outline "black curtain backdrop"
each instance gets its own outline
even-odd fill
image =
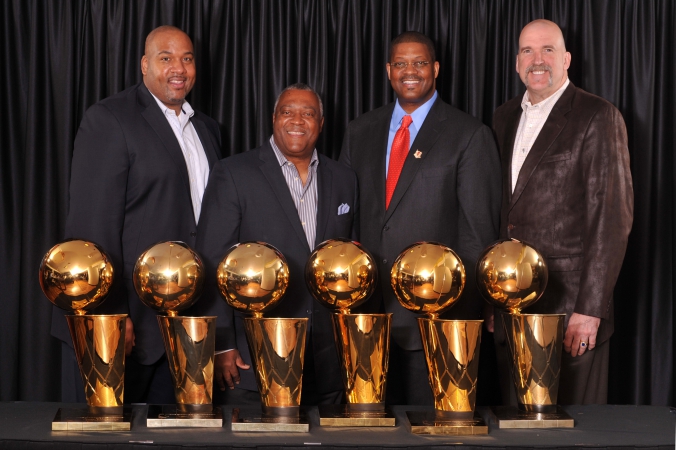
[[[141,81],[140,64],[146,34],[157,25],[172,24],[185,30],[194,41],[197,59],[197,83],[189,98],[192,105],[218,120],[222,129],[225,156],[241,152],[261,144],[270,134],[274,98],[284,86],[301,80],[316,88],[324,100],[326,123],[318,147],[324,153],[337,159],[346,125],[352,118],[394,100],[384,69],[390,40],[404,30],[419,30],[434,39],[441,68],[437,86],[442,99],[490,124],[494,108],[524,91],[514,67],[520,28],[535,18],[548,18],[561,25],[572,60],[569,76],[575,84],[612,102],[622,111],[628,128],[635,194],[635,219],[622,272],[615,291],[616,331],[611,343],[610,403],[674,405],[674,274],[676,263],[675,107],[676,103],[676,7],[672,0],[474,0],[230,0],[4,0],[0,7],[5,62],[0,69],[0,81],[4,95],[0,123],[0,208],[0,400],[60,400],[60,344],[49,335],[51,306],[39,289],[37,274],[39,263],[46,251],[61,239],[68,206],[68,187],[73,140],[84,112],[93,103]]]

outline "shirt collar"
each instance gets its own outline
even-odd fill
[[[278,147],[274,140],[274,136],[271,136],[269,141],[271,146],[280,166],[284,166],[286,164],[292,164],[284,155]],[[312,167],[317,165],[318,161],[318,156],[316,148],[313,151],[311,159],[309,166]]]
[[[176,117],[175,111],[169,108],[162,102],[150,91],[152,97],[153,97],[163,113],[166,115],[170,114]],[[186,116],[190,118],[194,115],[194,111],[190,104],[185,100],[184,100],[181,106],[182,113],[188,115]]]
[[[392,116],[392,122],[395,124],[400,124],[405,115],[410,115],[413,123],[417,130],[420,130],[426,117],[431,109],[438,96],[436,89],[433,96],[427,101],[410,114],[404,111],[397,98]]]
[[[551,103],[555,103],[560,97],[570,83],[570,79],[568,77],[563,85],[553,94],[549,97],[538,103],[534,105],[531,104],[529,98],[528,91],[525,92],[521,103],[521,106],[524,111],[530,107],[538,107],[543,108],[547,107]]]

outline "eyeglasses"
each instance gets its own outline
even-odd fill
[[[403,70],[407,68],[409,64],[416,70],[420,70],[424,68],[431,63],[428,61],[415,61],[410,63],[406,62],[391,62],[389,66],[397,70]]]

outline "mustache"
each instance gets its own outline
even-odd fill
[[[412,75],[408,75],[400,78],[400,82],[409,81],[423,81],[423,78],[418,76]]]
[[[551,66],[544,64],[539,64],[537,65],[533,64],[526,69],[526,74],[527,74],[534,71],[548,71],[551,75],[552,71],[552,70]]]

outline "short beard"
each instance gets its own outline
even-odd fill
[[[531,72],[543,70],[548,72],[549,74],[549,80],[548,85],[549,87],[553,86],[553,83],[552,70],[550,66],[543,64],[541,65],[532,65],[527,68],[525,74],[525,86],[529,88],[529,83],[527,75]]]

